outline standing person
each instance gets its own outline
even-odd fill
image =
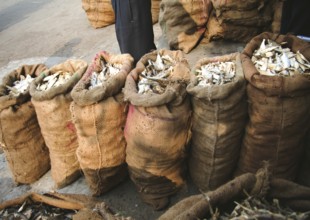
[[[151,9],[151,0],[112,0],[112,4],[115,14],[115,24],[117,40],[121,51],[121,53],[128,53],[132,55],[135,61],[135,63],[145,54],[156,48],[154,41],[154,37],[152,20]]]

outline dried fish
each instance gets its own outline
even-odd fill
[[[111,64],[113,63],[106,63],[105,61],[101,60],[102,68],[101,72],[95,72],[97,71],[92,72],[89,88],[88,88],[89,90],[96,87],[101,86],[106,80],[112,76],[116,75],[121,70],[122,66],[122,64],[117,63]]]
[[[149,59],[148,61],[148,65],[146,66],[144,71],[139,74],[138,91],[139,94],[153,93],[160,94],[164,93],[166,87],[168,83],[169,76],[170,76],[176,63],[177,62],[170,57],[171,56],[165,55],[161,56],[160,54],[157,54],[155,62]]]
[[[299,213],[285,207],[281,207],[278,200],[275,199],[271,202],[270,202],[263,198],[257,198],[248,196],[249,197],[240,203],[236,202],[235,201],[236,205],[233,211],[228,215],[221,215],[216,219],[225,220],[234,220],[247,219],[251,220],[258,219],[272,219],[285,220],[289,219],[294,220],[305,220],[310,218],[310,212]]]
[[[72,219],[73,213],[74,215],[77,211],[78,210],[73,210],[63,209],[55,207],[50,206],[43,203],[35,203],[33,202],[29,199],[28,199],[20,206],[17,205],[8,207],[4,209],[0,212],[0,219],[13,219],[30,220],[59,219],[68,220]]]
[[[198,81],[198,86],[199,86],[222,85],[230,82],[234,79],[236,72],[236,70],[235,63],[231,61],[225,62],[221,62],[217,61],[219,62],[214,62],[203,65],[198,69],[196,70],[196,74]]]
[[[262,75],[275,76],[291,76],[297,73],[306,75],[310,75],[310,62],[298,51],[295,53],[290,50],[290,48],[285,48],[281,46],[286,44],[285,42],[279,44],[271,40],[267,39],[263,39],[263,40],[259,48],[255,50],[251,59],[257,69]]]
[[[23,93],[24,93],[28,90],[30,83],[35,79],[30,75],[26,75],[26,78],[24,75],[20,75],[20,80],[15,80],[17,81],[13,82],[13,86],[10,86],[6,85],[6,87],[9,91],[8,95],[9,94],[14,96],[18,96]]]
[[[57,87],[66,83],[69,81],[72,75],[72,73],[63,71],[57,71],[57,72],[48,76],[47,76],[44,78],[42,83],[38,85],[36,89],[40,91],[45,91],[51,88]]]

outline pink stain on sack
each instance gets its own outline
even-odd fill
[[[76,129],[74,124],[70,121],[71,122],[68,122],[66,126],[68,130],[69,130],[74,133],[76,133]]]
[[[129,104],[129,109],[127,115],[125,127],[124,132],[125,140],[127,137],[127,128],[129,122],[130,124],[131,118],[135,109],[135,107],[133,105]]]

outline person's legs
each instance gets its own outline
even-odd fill
[[[146,53],[150,52],[152,49],[156,49],[154,42],[154,37],[152,20],[151,11],[151,0],[112,0],[112,4],[114,9],[116,22],[115,21],[116,34],[120,49],[122,53],[127,53],[131,54],[134,58],[136,62]]]

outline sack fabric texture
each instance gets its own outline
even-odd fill
[[[115,17],[111,2],[111,0],[82,0],[82,8],[83,8],[92,27],[97,28],[101,28],[115,23]]]
[[[240,149],[245,126],[247,118],[246,86],[239,53],[210,58],[204,58],[198,61],[195,66],[191,75],[191,81],[187,88],[188,93],[191,95],[191,100],[193,109],[192,126],[192,132],[191,147],[189,159],[189,168],[191,176],[195,184],[203,191],[207,191],[215,189],[231,179],[239,157]],[[194,72],[202,66],[210,63],[219,62],[229,62],[234,62],[236,69],[235,76],[232,82],[221,85],[199,86],[197,78]]]
[[[127,78],[124,90],[125,100],[129,101],[130,105],[125,128],[125,137],[127,142],[126,157],[126,161],[129,167],[129,173],[132,180],[135,184],[143,201],[151,205],[157,210],[164,208],[169,202],[168,198],[178,190],[184,183],[183,173],[184,169],[184,160],[186,155],[187,145],[190,135],[189,131],[191,111],[189,98],[186,92],[186,87],[189,81],[189,66],[181,51],[159,50],[145,55],[139,61],[135,69],[133,69]],[[145,68],[149,59],[155,61],[158,52],[161,55],[168,55],[177,62],[171,74],[165,92],[161,94],[150,93],[146,94],[139,94],[137,90],[138,76]]]
[[[32,102],[35,108],[42,134],[50,153],[52,177],[56,184],[56,188],[61,188],[75,181],[81,174],[79,165],[76,154],[76,150],[78,146],[76,130],[71,118],[70,107],[72,100],[70,93],[72,89],[82,76],[87,68],[87,63],[82,60],[70,59],[62,63],[55,65],[42,74],[33,81],[30,87],[30,93],[32,97]],[[65,84],[43,91],[37,90],[37,86],[42,83],[45,77],[53,74],[59,71],[68,72],[71,74],[71,78]]]
[[[125,84],[126,78],[132,67],[133,59],[129,54],[115,55],[102,51],[97,54],[92,63],[88,68],[86,72],[78,83],[73,89],[71,93],[73,100],[70,108],[72,116],[77,132],[79,146],[77,150],[77,154],[78,160],[85,176],[88,184],[93,192],[93,194],[97,196],[109,190],[125,179],[128,175],[127,166],[125,163],[125,154],[126,142],[124,136],[124,129],[126,118],[126,105],[123,99],[122,89]],[[101,85],[91,89],[89,88],[92,72],[102,72],[102,61],[112,64],[121,64],[122,66],[119,72],[109,78]]]
[[[165,36],[171,49],[177,49],[181,50],[186,53],[188,53],[197,45],[199,41],[203,36],[206,29],[206,25],[209,18],[209,14],[212,8],[212,4],[210,0],[198,0],[194,1],[182,0],[162,0],[160,5],[159,22],[161,28],[164,36]]]
[[[249,121],[246,126],[246,130],[242,146],[238,168],[236,172],[237,175],[247,172],[256,172],[262,165],[262,161],[269,161],[272,174],[276,177],[291,180],[295,180],[299,166],[300,158],[304,148],[305,138],[309,130],[310,122],[310,81],[309,76],[296,73],[292,76],[287,77],[281,76],[271,76],[261,75],[257,70],[251,60],[254,50],[259,47],[263,39],[270,39],[278,43],[286,42],[285,46],[289,48],[294,52],[300,51],[309,61],[310,57],[310,45],[307,43],[292,35],[281,35],[265,32],[255,37],[247,44],[242,53],[241,57],[245,77],[248,83],[247,88]]]
[[[34,78],[40,75],[42,71],[47,69],[45,65],[41,64],[35,65],[24,65],[19,68],[14,70],[5,76],[0,87],[0,144],[3,149],[11,172],[16,183],[27,184],[33,183],[37,180],[50,169],[50,164],[49,153],[41,133],[34,107],[30,100],[29,87],[25,92],[15,96],[8,93],[9,92],[6,86],[12,87],[14,82],[21,79],[21,75],[25,77],[29,75]]]

